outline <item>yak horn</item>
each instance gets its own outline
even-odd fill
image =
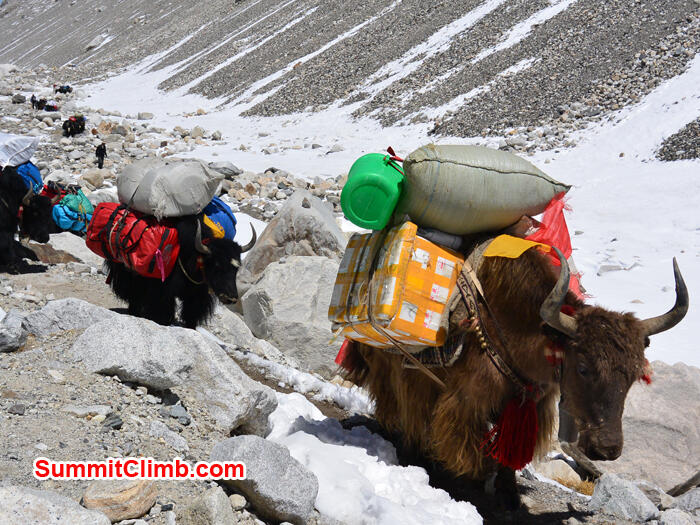
[[[211,254],[210,249],[202,243],[202,239],[201,222],[197,219],[197,227],[195,237],[195,250],[200,253],[208,255]]]
[[[250,227],[251,225],[252,235],[252,239],[246,245],[241,247],[242,253],[244,253],[252,249],[255,244],[257,240],[257,234],[251,222]]]
[[[559,249],[553,248],[557,255],[561,264],[561,269],[559,277],[554,287],[543,303],[540,309],[540,315],[545,323],[566,335],[573,338],[577,330],[577,323],[574,317],[568,315],[561,312],[561,308],[564,303],[569,288],[570,276],[570,272],[568,263]]]
[[[30,203],[30,200],[34,193],[32,188],[30,187],[28,191],[24,196],[22,200],[22,204],[27,207]]]
[[[674,306],[665,314],[647,319],[641,321],[645,335],[650,336],[668,330],[673,327],[681,321],[687,313],[689,305],[689,297],[687,288],[678,266],[675,256],[673,262],[674,275],[675,279],[676,299]]]

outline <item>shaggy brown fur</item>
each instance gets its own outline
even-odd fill
[[[516,369],[520,376],[543,387],[545,396],[536,404],[539,422],[536,450],[538,455],[548,450],[555,420],[560,387],[555,368],[545,358],[544,350],[551,337],[563,340],[566,350],[562,385],[570,411],[584,428],[593,427],[593,417],[601,429],[601,413],[591,413],[592,396],[605,396],[611,391],[622,392],[622,396],[610,394],[611,414],[619,419],[626,394],[633,381],[640,377],[644,359],[644,342],[638,320],[629,314],[620,314],[599,308],[586,306],[570,292],[565,302],[575,308],[580,330],[574,341],[545,329],[539,314],[541,305],[556,283],[558,270],[548,258],[535,249],[530,249],[517,259],[485,258],[478,271],[478,276],[505,341],[506,350],[497,349]],[[473,479],[484,479],[497,465],[479,449],[487,431],[516,392],[515,386],[499,372],[481,349],[475,334],[467,332],[463,354],[452,367],[432,370],[448,385],[445,391],[418,370],[401,368],[402,357],[356,343],[352,359],[356,366],[347,376],[349,380],[366,388],[376,402],[375,418],[388,430],[399,432],[407,445],[413,446],[457,475],[465,475]],[[450,330],[455,330],[467,311],[462,306],[454,312],[450,321]],[[589,379],[577,377],[581,359],[585,359],[590,369]],[[492,318],[484,314],[483,322],[487,332],[493,336],[497,331]]]

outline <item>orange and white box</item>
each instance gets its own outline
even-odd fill
[[[392,347],[392,343],[383,335],[373,328],[369,322],[368,308],[370,301],[375,322],[400,343],[413,346],[440,346],[445,342],[446,332],[441,326],[442,318],[446,311],[446,306],[463,263],[463,258],[457,253],[434,244],[427,240],[417,236],[417,224],[407,222],[391,229],[380,246],[383,237],[382,232],[353,235],[349,241],[337,276],[329,309],[329,318],[334,324],[336,330],[342,328],[341,336],[380,348]],[[375,254],[379,259],[370,284],[369,272]]]

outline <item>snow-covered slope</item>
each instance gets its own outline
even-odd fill
[[[588,106],[579,118],[593,118],[608,109],[633,102],[684,66],[698,48],[698,4],[693,0],[474,0],[460,2],[413,0],[330,1],[310,0],[207,0],[155,0],[147,3],[136,0],[10,0],[0,8],[0,61],[25,65],[72,66],[77,77],[95,76],[159,53],[149,68],[163,72],[159,87],[182,94],[192,92],[236,107],[238,113],[262,116],[292,114],[301,110],[340,106],[357,116],[370,115],[386,124],[423,122],[440,135],[470,136],[541,124],[558,119],[563,107],[578,103]],[[630,75],[641,81],[627,86]]]

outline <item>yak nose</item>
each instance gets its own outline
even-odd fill
[[[617,459],[621,454],[623,448],[622,443],[614,442],[611,441],[606,443],[605,440],[595,441],[597,440],[591,440],[591,441],[582,446],[581,448],[586,456],[592,460],[611,461]]]

